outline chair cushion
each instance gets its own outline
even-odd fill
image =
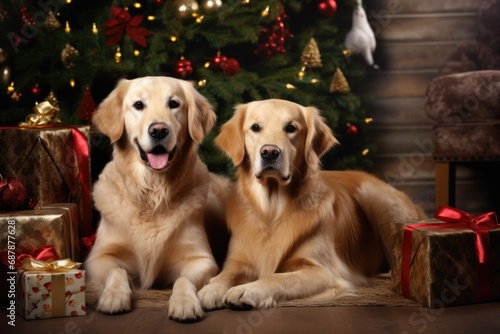
[[[500,121],[491,121],[487,123],[472,123],[446,124],[436,125],[433,129],[433,139],[434,145],[433,158],[436,160],[462,161],[479,160],[479,161],[490,160],[500,160]]]
[[[483,122],[487,120],[500,120],[500,70],[487,70],[483,71],[476,71],[452,74],[441,76],[433,79],[427,89],[427,98],[425,108],[427,114],[429,118],[438,123],[457,124]]]

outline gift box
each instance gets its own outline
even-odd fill
[[[69,258],[75,261],[79,261],[79,254],[80,246],[78,234],[79,224],[79,217],[77,205],[74,203],[56,203],[54,204],[48,204],[33,210],[24,210],[0,213],[0,231],[4,231],[0,234],[0,243],[1,247],[0,252],[6,251],[9,237],[15,242],[15,248],[14,250],[16,257],[26,254],[31,254],[40,247],[51,246],[53,247],[59,258]]]
[[[89,236],[93,233],[92,222],[92,206],[90,194],[89,134],[90,126],[64,126],[55,125],[35,128],[13,127],[0,127],[0,173],[5,177],[15,177],[21,180],[30,196],[44,204],[59,203],[76,203],[79,211],[80,221],[80,237]]]
[[[72,316],[80,316],[86,314],[85,284],[85,270],[76,269],[81,265],[68,260],[60,260],[49,263],[30,259],[25,259],[29,262],[28,266],[23,260],[23,265],[18,274],[18,282],[17,311],[26,319],[37,319]]]
[[[393,252],[394,260],[391,280],[392,290],[429,308],[438,308],[497,300],[500,296],[500,227],[497,223],[495,213],[490,213],[475,217],[455,208],[444,207],[437,210],[435,218],[421,221],[403,222],[393,222],[392,227]]]

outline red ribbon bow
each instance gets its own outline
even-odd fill
[[[37,248],[30,254],[22,253],[24,254],[15,254],[15,262],[14,267],[20,267],[22,262],[25,258],[29,258],[43,261],[54,260],[60,259],[55,249],[52,245],[47,245],[49,246],[44,246]],[[0,253],[1,260],[6,266],[11,267],[12,263],[9,259],[9,251],[4,251]]]
[[[143,15],[136,15],[132,17],[128,11],[121,7],[116,6],[112,6],[110,10],[112,17],[101,25],[106,28],[105,34],[108,36],[107,45],[112,46],[122,40],[124,32],[134,41],[134,42],[143,47],[147,47],[146,37],[152,34],[146,28],[138,26],[143,22]]]
[[[480,264],[481,263],[492,264],[490,246],[490,239],[489,230],[498,227],[497,217],[495,212],[490,212],[475,216],[473,216],[461,210],[452,207],[440,206],[433,217],[435,218],[450,223],[459,224],[473,229],[476,235],[476,250]]]
[[[433,217],[446,223],[413,224],[407,225],[404,230],[401,271],[401,287],[403,296],[410,299],[409,276],[411,260],[411,234],[414,229],[431,228],[469,227],[475,232],[476,238],[475,246],[478,257],[477,299],[480,301],[487,301],[491,296],[492,287],[490,265],[492,261],[489,230],[493,228],[499,227],[495,212],[489,212],[481,215],[473,216],[464,211],[452,207],[444,206],[440,206]]]

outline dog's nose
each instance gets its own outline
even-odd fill
[[[280,156],[281,152],[280,148],[275,145],[264,145],[260,150],[260,154],[262,158],[262,159],[272,161],[270,160],[275,160]]]
[[[152,123],[149,127],[148,131],[150,136],[154,139],[159,140],[166,138],[169,134],[169,129],[167,124],[159,122],[155,123]]]

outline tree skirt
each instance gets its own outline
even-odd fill
[[[369,280],[367,285],[359,288],[353,293],[338,297],[333,290],[311,297],[281,303],[279,307],[292,307],[345,306],[388,306],[392,307],[419,306],[416,302],[409,300],[397,294],[390,289],[390,278],[387,276],[379,276]],[[167,308],[171,290],[160,290],[153,289],[149,290],[134,290],[133,297],[134,308],[161,307]],[[87,294],[87,302],[95,306],[96,300],[95,296]]]

